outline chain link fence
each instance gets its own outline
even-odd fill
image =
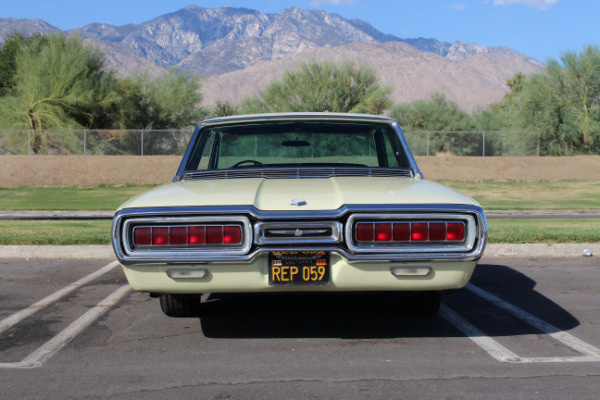
[[[193,133],[193,128],[185,130],[31,130],[0,130],[0,155],[141,155],[182,155]]]
[[[434,156],[438,154],[451,154],[459,156],[540,156],[540,135],[526,131],[404,131],[405,136],[414,155],[419,156]]]
[[[0,155],[177,155],[182,155],[193,133],[193,128],[182,130],[13,130],[0,130]],[[540,137],[530,132],[494,131],[461,132],[455,131],[406,131],[405,135],[414,155],[419,156],[434,156],[441,153],[462,156],[540,156]]]

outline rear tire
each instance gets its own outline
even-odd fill
[[[441,293],[436,291],[429,291],[425,292],[420,292],[412,294],[402,294],[401,303],[401,310],[404,315],[416,317],[426,317],[435,315],[439,310],[441,303]]]
[[[164,314],[170,317],[181,318],[186,318],[199,317],[201,305],[200,299],[201,295],[197,294],[187,295],[189,294],[160,294],[160,305]]]

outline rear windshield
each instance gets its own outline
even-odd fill
[[[388,124],[299,121],[295,122],[249,123],[224,126],[204,127],[190,155],[186,170],[214,170],[238,168],[289,167],[309,166],[313,167],[326,166],[380,167],[410,169],[410,164],[405,151],[394,128]]]

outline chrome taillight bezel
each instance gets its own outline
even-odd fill
[[[477,238],[477,225],[474,216],[467,214],[442,213],[388,214],[364,214],[359,213],[350,215],[345,227],[345,236],[348,249],[355,253],[385,253],[404,252],[425,253],[448,252],[469,252],[474,248]],[[356,228],[359,223],[372,223],[378,223],[434,223],[441,222],[446,223],[459,222],[464,224],[464,237],[462,241],[358,241],[356,234]]]
[[[193,254],[207,256],[223,255],[223,251],[229,256],[239,256],[246,255],[251,249],[253,236],[251,224],[248,218],[244,216],[193,216],[187,217],[179,216],[157,217],[135,217],[126,219],[121,226],[121,233],[123,249],[128,256],[152,259],[159,253],[163,257],[167,256],[176,259],[180,257],[187,257]],[[188,227],[191,226],[239,226],[241,230],[241,241],[237,243],[226,244],[178,245],[136,245],[134,241],[134,232],[136,228],[153,227]]]

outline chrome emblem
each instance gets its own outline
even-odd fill
[[[296,237],[301,236],[303,235],[303,231],[299,229],[296,229],[295,234]]]
[[[294,199],[291,201],[291,205],[294,206],[298,206],[298,207],[307,205],[307,202],[303,199]]]

